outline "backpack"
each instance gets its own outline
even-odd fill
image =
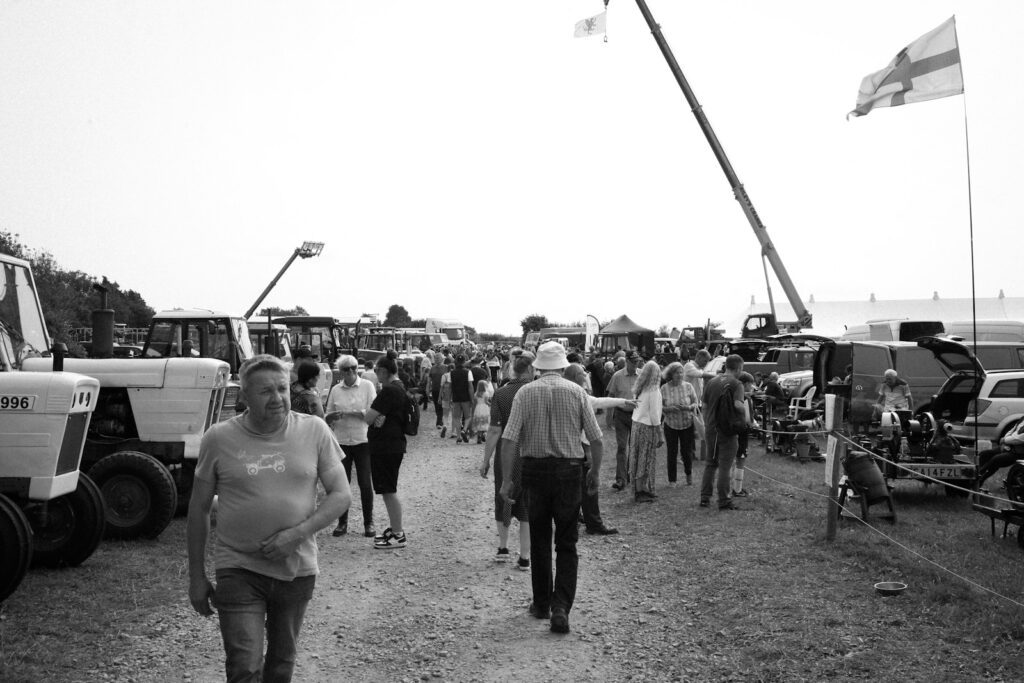
[[[732,388],[727,388],[720,396],[715,407],[715,424],[720,435],[728,437],[740,435],[747,431],[746,419],[742,412],[736,408]]]
[[[405,414],[403,428],[404,434],[408,436],[417,436],[420,420],[420,408],[415,396],[407,391],[406,396]]]

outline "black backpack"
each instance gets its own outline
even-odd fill
[[[715,409],[716,427],[720,435],[728,437],[736,436],[746,432],[747,424],[743,412],[736,408],[732,388],[726,388],[719,397]]]
[[[408,436],[417,436],[420,420],[420,409],[418,402],[413,394],[406,392],[405,417],[403,427],[404,434]]]

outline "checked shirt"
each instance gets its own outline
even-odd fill
[[[584,455],[580,435],[582,431],[590,442],[595,442],[603,436],[585,391],[578,385],[555,374],[545,374],[520,389],[513,400],[511,413],[502,435],[505,439],[518,442],[522,458],[545,458],[582,459]]]

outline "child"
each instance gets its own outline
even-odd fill
[[[490,423],[490,400],[493,395],[493,389],[491,383],[486,380],[480,380],[477,385],[475,396],[475,405],[470,429],[476,433],[478,444],[482,444]]]
[[[738,449],[732,472],[732,497],[745,497],[749,495],[743,487],[745,462],[748,450],[749,433],[752,429],[756,429],[759,425],[754,418],[754,414],[752,402],[752,396],[755,390],[755,381],[753,376],[743,371],[739,377],[744,389],[744,399],[747,405],[747,430],[738,436]]]

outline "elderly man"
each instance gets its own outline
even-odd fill
[[[739,379],[743,371],[743,359],[734,353],[725,359],[724,374],[716,376],[705,385],[703,397],[703,412],[705,424],[708,457],[703,473],[699,506],[708,508],[717,476],[718,510],[737,510],[731,499],[731,469],[737,455],[739,444],[737,434],[723,434],[717,425],[718,411],[731,407],[746,420],[749,419],[743,386]],[[724,396],[727,404],[723,405],[720,401]]]
[[[569,633],[569,616],[576,592],[578,561],[576,546],[578,535],[577,521],[581,503],[581,485],[584,455],[580,434],[585,434],[591,445],[592,464],[587,483],[590,492],[597,489],[603,452],[602,433],[585,391],[578,385],[563,378],[562,374],[568,365],[564,348],[557,342],[546,342],[539,347],[534,366],[541,374],[536,380],[521,388],[514,398],[509,419],[502,434],[502,468],[506,472],[522,471],[522,486],[528,510],[532,564],[531,576],[533,597],[529,612],[536,618],[550,618],[550,629],[557,633]],[[502,497],[513,502],[511,479],[505,479],[501,489]],[[552,523],[556,553],[554,582],[552,584]]]
[[[314,534],[340,516],[349,507],[350,491],[341,462],[341,449],[323,418],[290,411],[289,369],[279,359],[264,354],[245,361],[239,370],[240,390],[247,408],[243,414],[211,427],[203,437],[188,514],[187,533],[190,603],[199,614],[210,615],[217,609],[225,649],[227,680],[291,681],[296,657],[296,642],[319,569]],[[214,559],[216,587],[208,580],[205,565],[211,510],[215,494],[219,498]],[[318,479],[327,494],[317,506]],[[263,651],[264,633],[267,641],[266,656]]]
[[[876,402],[877,410],[883,413],[899,410],[913,410],[913,401],[909,385],[906,381],[898,377],[897,371],[893,369],[887,369],[884,373],[884,379],[879,391]]]
[[[616,436],[616,478],[611,487],[617,491],[623,490],[627,482],[627,452],[632,425],[632,419],[633,407],[628,406],[623,408],[614,408],[612,418]],[[643,362],[636,350],[629,350],[625,356],[625,367],[612,375],[606,390],[607,397],[629,399],[635,398],[632,393],[633,386],[637,377],[637,368]]]
[[[373,538],[376,534],[373,521],[373,497],[368,432],[365,416],[376,398],[377,392],[370,381],[360,378],[357,374],[359,368],[357,359],[350,355],[341,355],[336,362],[342,380],[331,389],[328,399],[326,419],[344,453],[343,465],[345,469],[347,481],[351,483],[352,467],[356,467],[357,481],[359,486],[365,538]],[[333,535],[342,536],[348,532],[348,509],[339,519]]]

